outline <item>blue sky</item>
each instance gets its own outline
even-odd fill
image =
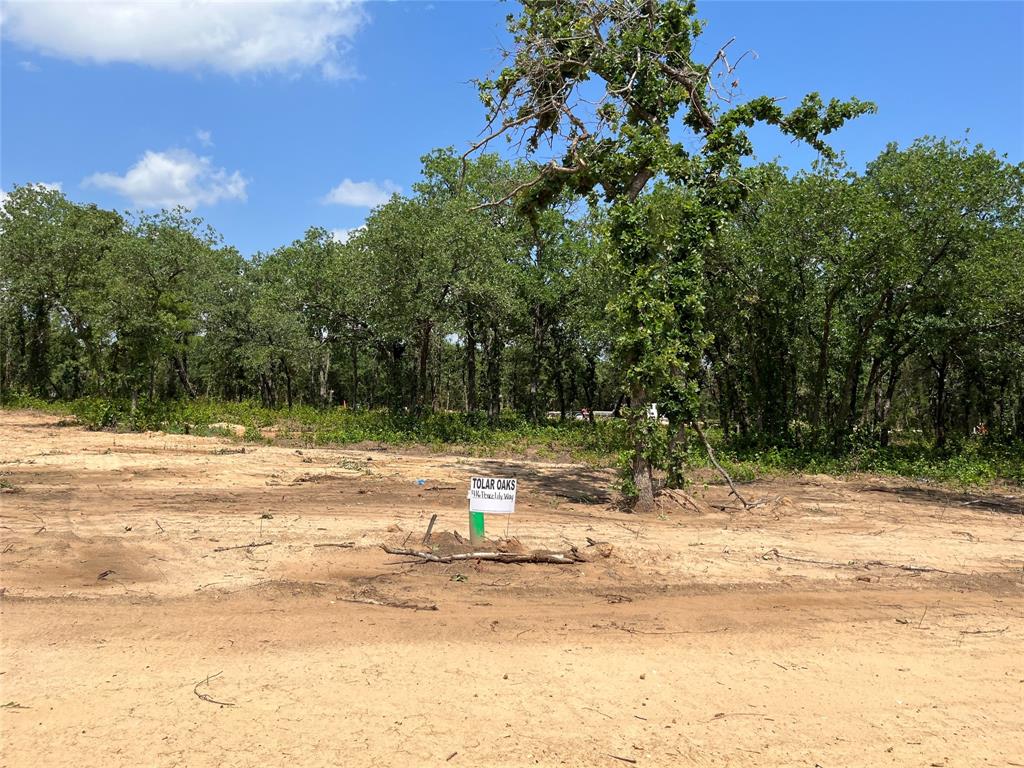
[[[96,2],[55,3],[42,0],[4,0],[0,67],[0,189],[27,182],[58,183],[71,199],[124,210],[184,201],[247,255],[292,241],[313,224],[342,231],[360,225],[372,204],[395,189],[408,190],[418,175],[419,157],[438,145],[466,148],[482,127],[483,113],[471,81],[498,66],[505,16],[515,5],[495,2],[289,3],[208,4]],[[700,2],[700,14],[710,22],[703,41],[709,52],[734,35],[733,51],[756,50],[739,69],[744,94],[781,96],[794,105],[809,90],[875,100],[880,111],[843,129],[832,141],[859,168],[892,140],[904,145],[924,134],[970,138],[1021,162],[1024,158],[1024,2]],[[755,134],[759,159],[777,158],[794,169],[807,165],[813,154],[768,131]]]

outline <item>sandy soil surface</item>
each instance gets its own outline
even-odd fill
[[[711,506],[699,513],[667,501],[660,515],[642,518],[617,511],[607,497],[608,474],[573,465],[361,450],[295,449],[174,435],[91,433],[37,413],[0,411],[0,651],[0,766],[819,766],[1023,766],[1024,758],[1024,513],[1018,488],[968,495],[879,478],[792,477],[744,486],[747,496],[770,500],[752,511],[739,511],[718,485],[698,491]],[[510,518],[488,518],[489,533],[514,536],[527,548],[580,548],[592,561],[571,566],[482,563],[418,564],[382,552],[380,543],[417,545],[433,513],[437,531],[467,530],[466,485],[472,473],[519,477],[519,511]]]

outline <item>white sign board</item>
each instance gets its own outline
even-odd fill
[[[510,514],[514,512],[517,484],[517,480],[513,478],[503,478],[471,477],[468,495],[470,511],[497,514]]]

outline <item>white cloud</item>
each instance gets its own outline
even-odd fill
[[[3,3],[2,35],[9,40],[43,54],[88,63],[130,63],[177,71],[211,70],[235,75],[256,72],[290,72],[317,68],[325,78],[337,78],[352,75],[344,59],[351,40],[367,18],[359,0],[250,0],[246,2],[225,2],[217,0],[162,0],[154,2],[123,0],[28,0]]]
[[[336,242],[343,244],[347,242],[354,236],[363,230],[364,226],[360,225],[355,227],[347,228],[340,228],[332,229],[331,232],[332,239]]]
[[[84,185],[111,190],[131,200],[133,204],[148,208],[182,206],[192,208],[201,205],[212,205],[222,200],[246,200],[247,181],[238,170],[230,173],[226,169],[214,167],[210,158],[197,156],[189,150],[173,149],[163,152],[147,151],[140,160],[123,175],[108,173],[97,173],[83,180]]]
[[[213,147],[212,132],[208,130],[198,129],[196,132],[196,137],[203,147]]]
[[[334,204],[357,207],[373,207],[386,203],[394,193],[401,192],[401,188],[388,180],[378,183],[374,181],[354,181],[345,177],[342,182],[331,190],[323,199],[324,204]]]

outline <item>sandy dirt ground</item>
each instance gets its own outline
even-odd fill
[[[770,501],[752,511],[739,511],[719,485],[697,490],[711,506],[699,513],[667,501],[659,515],[641,518],[619,512],[607,496],[609,474],[577,465],[375,450],[296,448],[173,435],[93,433],[37,413],[0,411],[0,766],[741,766],[1024,766],[1024,517],[1019,488],[967,495],[890,479],[801,477],[746,484],[745,495]],[[435,531],[467,531],[466,485],[473,473],[519,477],[517,514],[488,520],[489,534],[515,536],[528,548],[564,549],[576,544],[593,559],[577,565],[419,564],[384,553],[379,544],[420,543],[431,514],[439,515]],[[405,603],[406,609],[351,600]]]

